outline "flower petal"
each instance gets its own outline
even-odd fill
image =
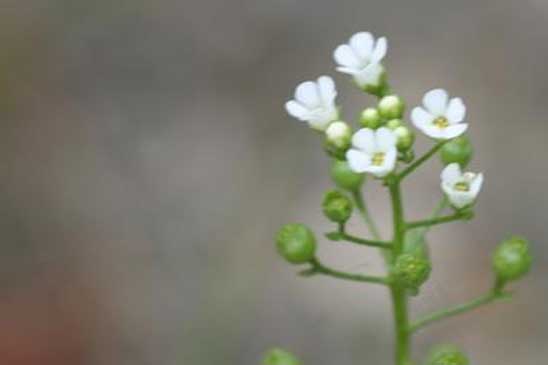
[[[389,129],[385,127],[380,127],[382,128],[377,129],[375,133],[375,142],[377,151],[386,152],[394,148],[396,144],[397,138],[393,132]]]
[[[424,109],[421,107],[415,107],[412,111],[411,115],[411,119],[416,128],[417,128],[422,130],[425,126],[430,125],[431,125],[434,119],[434,116],[433,116]]]
[[[379,84],[381,74],[384,70],[383,66],[378,63],[372,63],[367,66],[354,74],[355,79],[359,86],[363,87],[367,85],[371,85],[375,86]]]
[[[470,192],[476,197],[481,189],[483,182],[484,178],[482,173],[479,173],[474,180],[470,185]]]
[[[421,131],[428,136],[435,139],[450,139],[445,137],[445,130],[438,127],[432,124],[428,124],[422,127]]]
[[[373,130],[368,128],[362,128],[353,135],[352,140],[352,145],[355,147],[368,154],[374,153],[376,145],[375,140],[375,134]]]
[[[308,108],[307,110],[304,106],[293,100],[289,101],[285,104],[286,111],[292,116],[303,121],[308,119],[309,113]]]
[[[327,105],[333,104],[337,94],[334,81],[331,77],[327,76],[322,76],[318,78],[318,85],[320,96],[323,102]]]
[[[387,41],[385,37],[380,37],[377,41],[374,49],[371,55],[370,62],[373,63],[378,63],[383,59],[386,54],[387,50]]]
[[[371,164],[370,156],[358,150],[354,149],[351,149],[346,152],[346,158],[348,162],[349,166],[354,172],[361,173],[365,172]]]
[[[457,181],[461,179],[462,174],[460,166],[458,163],[452,163],[448,165],[442,170],[440,177],[442,181],[442,183],[446,184],[449,186],[453,186]]]
[[[464,191],[448,190],[450,191],[445,191],[449,200],[452,205],[458,209],[460,209],[473,203],[475,199],[475,196],[469,191]]]
[[[350,39],[349,43],[353,50],[356,55],[363,61],[369,61],[372,55],[374,43],[374,39],[371,33],[365,32],[360,32],[353,35]]]
[[[315,108],[319,106],[321,101],[319,95],[317,86],[315,82],[311,81],[306,81],[297,86],[295,93],[295,99],[302,104],[310,109]]]
[[[333,55],[336,63],[342,66],[349,67],[359,67],[360,62],[355,53],[349,45],[345,44],[338,46],[335,50]]]
[[[426,108],[429,112],[435,116],[440,116],[445,114],[447,107],[448,95],[446,91],[442,89],[435,89],[426,93],[423,98],[423,103]]]
[[[444,139],[452,139],[457,137],[461,135],[467,130],[468,126],[468,124],[464,123],[461,123],[457,124],[449,125],[449,126],[442,130],[443,134],[441,138]]]
[[[446,112],[446,116],[449,122],[453,124],[461,122],[464,120],[466,113],[466,108],[461,98],[452,98],[449,103]]]

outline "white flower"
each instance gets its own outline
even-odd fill
[[[353,148],[347,151],[346,156],[348,162],[351,169],[358,173],[368,172],[377,177],[383,177],[389,174],[394,169],[397,155],[396,144],[396,137],[392,131],[387,128],[383,127],[376,130],[365,128],[361,129],[353,135],[352,140]]]
[[[451,204],[458,209],[460,209],[473,203],[475,200],[481,188],[483,181],[483,174],[479,173],[479,174],[468,172],[462,173],[459,163],[451,163],[445,167],[441,174],[441,188],[447,196]]]
[[[349,146],[352,133],[352,130],[348,124],[342,121],[335,121],[329,125],[325,132],[326,134],[327,141],[334,145],[336,147],[340,148],[344,148]]]
[[[315,81],[307,81],[299,84],[295,90],[294,100],[288,101],[285,105],[287,112],[294,117],[303,121],[307,121],[312,128],[324,131],[331,122],[338,119],[338,112],[335,103],[335,99],[337,94],[334,82],[332,78],[328,76],[321,76]]]
[[[467,109],[460,98],[453,98],[449,100],[447,92],[442,89],[435,89],[426,93],[423,98],[423,103],[424,107],[415,107],[411,114],[411,118],[415,126],[430,137],[443,140],[450,139],[460,136],[466,131],[468,124],[463,123]]]
[[[371,33],[365,32],[360,32],[353,35],[347,44],[339,45],[335,50],[333,55],[335,60],[338,65],[337,70],[343,73],[352,75],[359,86],[364,87],[369,85],[374,86],[378,86],[381,76],[384,71],[381,61],[386,54],[387,48],[387,41],[385,37],[381,37],[376,42]]]

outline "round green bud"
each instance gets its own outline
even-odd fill
[[[532,257],[530,253],[528,241],[522,237],[514,236],[500,243],[495,252],[493,258],[493,268],[498,278],[504,282],[506,282],[518,279],[528,273],[530,269],[532,261]]]
[[[406,151],[411,148],[415,140],[415,136],[414,132],[407,127],[402,125],[394,129],[394,133],[397,137],[397,141],[396,145],[398,150],[402,152]]]
[[[386,127],[392,130],[394,130],[399,127],[403,125],[403,121],[400,119],[391,119],[386,123]]]
[[[378,109],[374,108],[367,108],[362,111],[362,112],[360,116],[360,124],[365,128],[375,129],[379,128],[382,124],[382,120]]]
[[[469,361],[466,355],[455,346],[451,345],[440,345],[431,350],[430,354],[428,358],[427,365],[469,365]]]
[[[431,266],[429,262],[426,258],[416,255],[403,253],[397,258],[392,271],[393,278],[397,284],[407,289],[416,290],[428,279],[431,270]]]
[[[322,205],[323,211],[326,217],[333,222],[342,223],[346,222],[350,217],[352,213],[353,205],[351,200],[347,196],[340,192],[336,190],[331,190],[326,193]]]
[[[402,100],[399,96],[395,95],[389,95],[384,97],[379,101],[378,108],[380,114],[382,118],[388,119],[392,119],[401,118],[403,114],[405,106]]]
[[[268,351],[264,356],[262,364],[265,365],[299,365],[302,363],[294,355],[282,349],[278,348],[275,348]]]
[[[448,142],[443,145],[440,152],[440,156],[441,160],[444,165],[448,165],[452,163],[459,163],[460,167],[465,167],[470,161],[473,155],[473,148],[468,137],[464,135],[462,135]]]
[[[280,255],[284,257],[288,262],[295,264],[305,263],[309,261],[314,257],[316,246],[316,241],[313,233],[307,226],[300,224],[287,224],[280,229],[276,237],[277,249]]]
[[[355,191],[359,189],[363,183],[365,178],[365,174],[359,173],[352,171],[347,161],[334,160],[331,166],[330,171],[330,175],[332,179],[338,187],[351,191]]]
[[[351,145],[352,130],[350,126],[346,123],[342,121],[336,121],[331,123],[325,132],[326,138],[327,143],[338,149],[346,149]]]

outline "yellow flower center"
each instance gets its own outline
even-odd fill
[[[466,182],[458,182],[454,185],[454,189],[458,191],[466,192],[469,191],[470,187],[468,183]]]
[[[372,160],[372,165],[376,166],[380,166],[382,165],[384,161],[385,155],[383,152],[377,152],[373,155]]]
[[[437,117],[433,122],[434,125],[441,129],[444,129],[449,126],[449,122],[446,117],[441,116],[439,117]]]

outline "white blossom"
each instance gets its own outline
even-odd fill
[[[481,188],[483,181],[483,174],[468,172],[462,173],[459,163],[451,163],[445,167],[441,174],[441,187],[451,203],[455,208],[459,209],[472,204],[475,200]]]
[[[442,89],[435,89],[426,93],[423,98],[423,103],[424,107],[415,107],[412,111],[411,118],[415,126],[424,133],[430,137],[443,140],[451,139],[460,136],[466,131],[468,124],[463,123],[466,112],[465,106],[460,98],[453,98],[449,100],[447,92]]]
[[[368,172],[377,177],[384,177],[394,170],[397,156],[396,143],[397,138],[392,131],[387,128],[383,127],[376,130],[365,128],[361,129],[352,136],[352,148],[347,151],[346,156],[348,162],[351,169],[358,173]]]
[[[333,79],[328,76],[321,76],[315,81],[306,81],[298,85],[295,90],[294,100],[288,101],[285,105],[287,112],[292,116],[302,121],[306,121],[313,128],[322,131],[326,129],[331,122],[338,119],[338,112],[335,104],[335,100],[337,93]]]
[[[384,69],[381,62],[386,54],[387,48],[387,41],[384,36],[375,41],[373,34],[366,32],[360,32],[353,35],[349,40],[348,44],[339,45],[335,50],[333,56],[338,65],[337,70],[343,73],[349,74],[353,76],[356,82],[360,87],[371,86],[378,86],[381,80]]]

